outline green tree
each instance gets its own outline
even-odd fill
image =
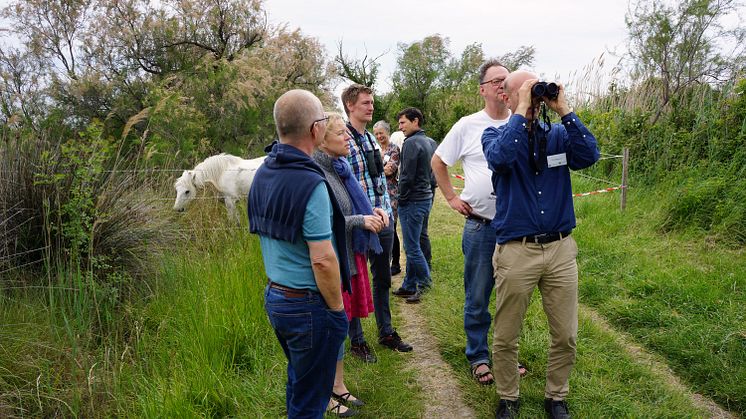
[[[744,28],[726,28],[722,22],[726,16],[736,11],[741,3],[737,0],[683,0],[673,5],[663,0],[639,0],[628,12],[625,20],[629,32],[630,48],[629,54],[633,62],[635,78],[649,83],[648,87],[656,92],[658,97],[651,123],[655,123],[673,100],[680,96],[689,86],[702,83],[720,83],[743,71],[744,57]],[[731,53],[722,52],[723,46],[733,44]]]

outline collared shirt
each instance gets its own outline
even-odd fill
[[[374,183],[367,168],[366,161],[363,153],[366,151],[381,150],[380,146],[372,135],[366,131],[359,133],[349,124],[347,124],[353,137],[349,140],[350,148],[350,155],[347,157],[353,173],[358,180],[361,186],[369,198],[371,205],[375,208],[381,208],[387,212],[391,218],[393,214],[390,199],[386,186],[386,178],[382,169],[379,176]],[[383,195],[377,195],[375,186],[378,184],[383,185]],[[360,142],[363,148],[358,147],[355,137]]]
[[[573,112],[562,118],[561,124],[553,124],[547,136],[547,156],[557,162],[564,153],[566,163],[536,171],[532,169],[529,163],[528,134],[528,121],[522,115],[512,115],[507,124],[498,128],[490,127],[485,130],[481,140],[485,157],[492,172],[492,183],[497,196],[496,213],[491,225],[498,231],[496,241],[501,244],[514,239],[537,234],[571,231],[576,226],[569,169],[577,170],[589,167],[599,159],[600,155],[595,138]]]

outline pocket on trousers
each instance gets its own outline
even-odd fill
[[[484,226],[482,223],[467,219],[465,223],[465,231],[468,233],[476,233],[480,231]]]
[[[312,313],[295,313],[291,314],[270,312],[270,321],[277,334],[284,338],[290,350],[308,350],[313,348],[313,320]]]

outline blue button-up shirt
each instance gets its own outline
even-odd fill
[[[497,128],[489,127],[483,132],[482,141],[483,151],[489,167],[493,171],[492,180],[494,190],[497,196],[496,214],[491,224],[497,231],[496,241],[501,244],[511,240],[531,235],[570,231],[576,226],[569,169],[577,170],[589,167],[599,159],[600,155],[595,138],[573,112],[562,118],[561,124],[553,124],[547,136],[547,157],[565,154],[566,164],[553,167],[546,167],[539,171],[533,170],[529,163],[528,120],[520,115],[512,115],[507,124]]]
[[[366,131],[359,133],[348,123],[348,127],[353,137],[349,139],[350,149],[350,153],[347,157],[353,173],[368,197],[373,208],[381,208],[387,212],[390,218],[393,214],[393,212],[387,186],[385,175],[382,170],[375,184],[383,184],[384,195],[378,195],[375,191],[375,186],[373,181],[367,168],[366,161],[363,153],[367,151],[371,151],[376,149],[380,150],[380,146],[372,135]],[[363,148],[362,150],[358,146],[354,136],[360,142]]]

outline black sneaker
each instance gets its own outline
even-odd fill
[[[352,343],[350,347],[350,353],[364,362],[369,363],[373,363],[377,362],[376,356],[372,353],[370,348],[366,342],[361,342],[363,343],[357,344]]]
[[[379,344],[395,351],[402,352],[408,352],[412,351],[413,347],[407,343],[403,342],[397,332],[393,332],[392,334],[379,338]]]
[[[414,291],[410,291],[400,287],[399,289],[393,291],[392,294],[398,297],[408,297],[413,295],[417,292]]]
[[[544,399],[544,409],[550,419],[570,419],[571,417],[567,404],[564,400],[560,400]]]
[[[500,399],[498,407],[496,414],[496,419],[512,419],[517,417],[518,415],[520,403],[519,400],[511,401],[513,400]]]
[[[416,304],[420,302],[421,300],[421,294],[420,292],[416,292],[406,298],[405,302],[409,304]]]
[[[401,273],[402,272],[400,267],[396,266],[392,266],[391,269],[391,275],[393,276]]]

